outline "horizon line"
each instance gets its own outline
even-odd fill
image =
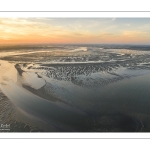
[[[17,45],[45,45],[43,44],[48,45],[138,45],[136,46],[140,45],[138,46],[142,45],[145,46],[143,45],[148,46],[149,45],[150,47],[150,44],[138,44],[132,43],[134,44],[128,43],[124,43],[126,44],[120,43],[122,44],[116,43],[106,43],[108,44],[104,43],[106,44],[100,43],[6,43],[8,44],[4,43],[0,43],[0,46],[4,46]]]

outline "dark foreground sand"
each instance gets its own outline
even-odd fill
[[[10,128],[9,128],[6,130],[5,128],[1,128],[0,131],[1,132],[30,132],[32,130],[30,126],[21,122],[20,122],[16,120],[16,115],[17,117],[16,113],[18,113],[17,108],[14,106],[13,105],[7,97],[0,91],[0,123],[5,125],[6,124],[10,124]]]

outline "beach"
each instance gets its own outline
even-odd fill
[[[72,46],[67,45],[63,46],[51,46],[35,50],[29,48],[28,52],[24,49],[9,52],[2,50],[0,60],[0,104],[1,108],[0,123],[10,125],[10,128],[6,130],[0,130],[0,132],[146,132],[150,131],[150,122],[149,99],[150,95],[149,91],[150,79],[150,52],[146,50],[126,49],[126,47],[118,48],[114,49],[110,48],[105,49],[100,46],[93,46],[89,45],[79,46],[78,45]]]

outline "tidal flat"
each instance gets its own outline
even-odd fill
[[[10,130],[0,130],[0,132],[149,132],[150,130],[150,76],[150,47],[126,46],[121,45],[117,46],[112,45],[35,45],[37,46],[1,47],[0,50],[0,124],[10,124]]]

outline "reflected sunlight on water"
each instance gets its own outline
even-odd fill
[[[20,121],[31,126],[36,126],[39,130],[48,131],[71,131],[94,132],[121,132],[150,131],[150,122],[149,99],[150,95],[149,91],[150,79],[150,69],[149,65],[150,61],[150,52],[121,49],[116,50],[108,49],[109,50],[102,49],[100,50],[96,48],[93,52],[89,47],[77,47],[73,49],[71,46],[70,51],[67,49],[51,51],[45,50],[32,51],[24,52],[25,51],[3,52],[1,54],[0,67],[0,88],[10,101],[16,110],[20,110],[19,113],[25,116]],[[13,115],[14,119],[22,117],[16,117]],[[5,107],[5,103],[1,106]]]

